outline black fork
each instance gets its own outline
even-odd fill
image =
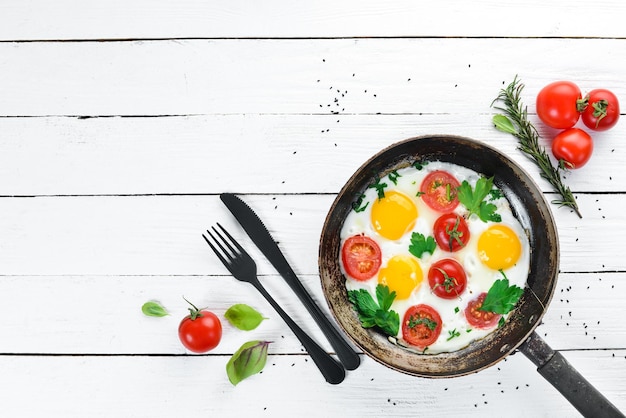
[[[241,281],[250,283],[259,291],[278,313],[287,324],[303,345],[325,378],[328,383],[335,384],[341,383],[345,377],[345,371],[342,366],[299,327],[270,295],[258,280],[256,263],[250,256],[221,225],[217,223],[219,229],[212,227],[212,231],[206,230],[213,242],[203,234],[203,238],[234,277]]]

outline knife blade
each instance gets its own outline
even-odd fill
[[[360,365],[360,359],[358,355],[334,326],[330,322],[304,287],[286,259],[280,248],[256,213],[242,200],[237,196],[231,193],[222,193],[219,197],[241,225],[250,238],[285,280],[296,294],[312,316],[334,349],[340,361],[347,370],[354,370]]]

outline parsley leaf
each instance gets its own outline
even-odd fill
[[[396,295],[395,291],[390,292],[388,286],[384,286],[380,284],[376,288],[376,296],[378,303],[374,300],[369,292],[366,289],[352,290],[348,292],[348,298],[355,307],[362,325],[365,328],[377,327],[388,335],[395,336],[398,334],[400,321],[398,313],[390,309],[392,303]]]
[[[507,314],[513,309],[523,293],[523,289],[516,285],[509,285],[509,280],[501,269],[501,272],[504,278],[495,281],[489,290],[479,310],[493,312],[499,314]]]
[[[501,222],[501,216],[495,212],[497,208],[494,204],[485,202],[485,199],[490,193],[493,187],[493,177],[489,178],[482,177],[478,179],[474,188],[465,180],[462,183],[459,187],[457,196],[459,200],[468,210],[471,214],[475,214],[484,222],[490,221],[497,222]]]
[[[424,253],[428,253],[433,254],[436,248],[436,242],[432,236],[425,237],[422,233],[413,232],[411,236],[411,243],[409,247],[409,252],[417,258],[421,258]]]

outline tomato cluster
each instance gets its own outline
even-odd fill
[[[611,91],[604,89],[593,89],[583,98],[580,88],[574,83],[570,81],[556,81],[543,87],[537,95],[536,104],[537,114],[541,121],[550,127],[564,130],[552,140],[552,152],[555,158],[560,161],[563,166],[570,169],[576,169],[585,165],[591,157],[593,150],[593,140],[590,134],[584,130],[573,126],[581,119],[585,127],[593,131],[605,131],[616,125],[620,115],[619,101]]]

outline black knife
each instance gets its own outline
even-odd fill
[[[360,365],[360,358],[334,326],[330,322],[311,297],[288,263],[280,249],[261,220],[247,204],[238,197],[231,193],[223,193],[219,197],[238,221],[251,239],[286,281],[297,295],[313,317],[334,349],[340,361],[347,370],[354,370]]]

